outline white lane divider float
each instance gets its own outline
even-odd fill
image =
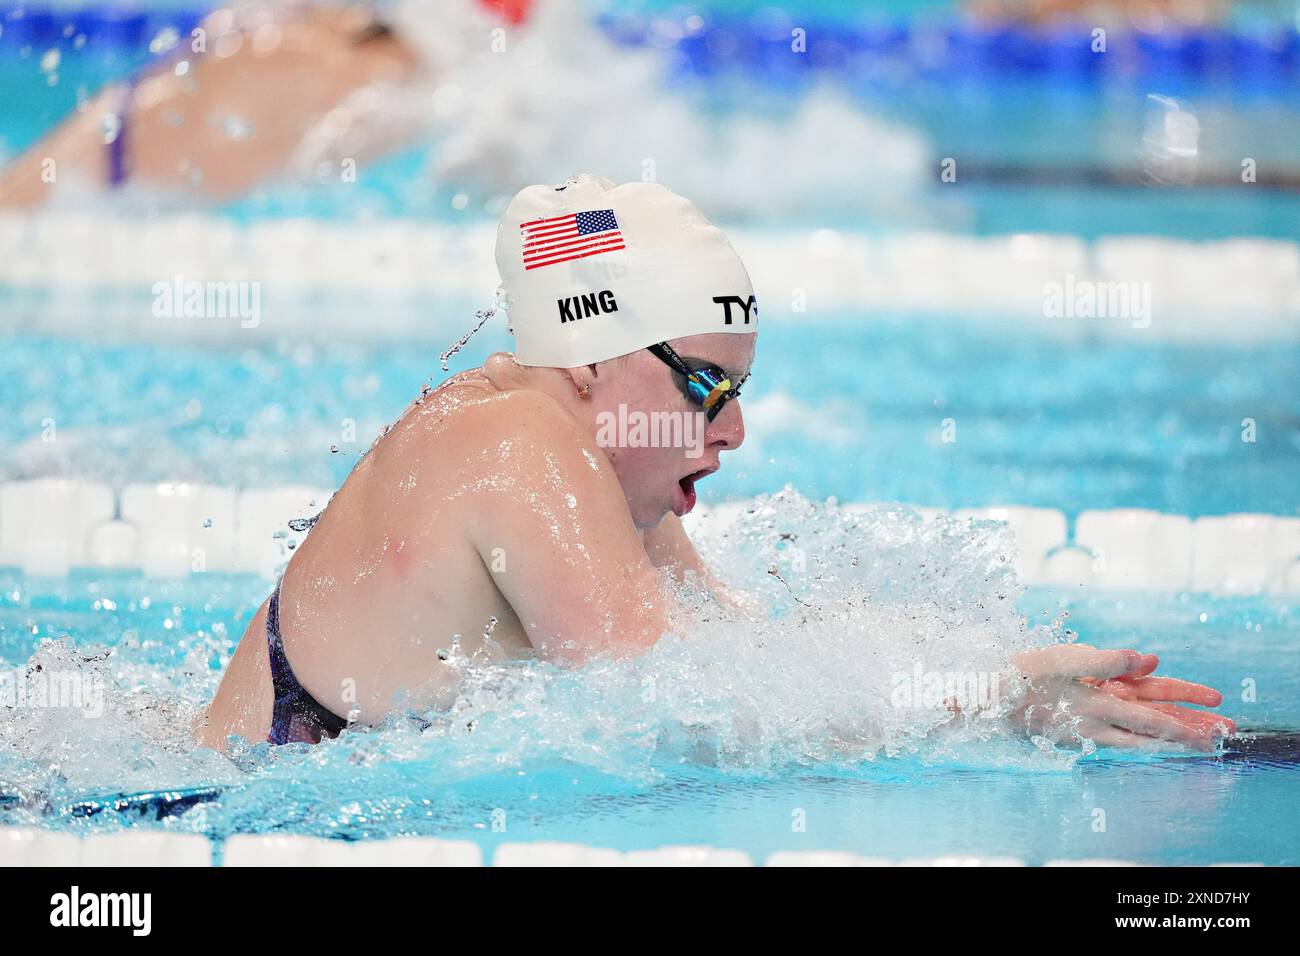
[[[216,859],[224,866],[484,866],[487,860],[474,842],[421,837],[350,841],[291,835],[237,835],[217,844],[200,835],[171,833],[142,829],[86,837],[29,827],[0,827],[0,867],[53,866],[211,866]],[[706,846],[667,846],[649,850],[626,851],[561,842],[503,843],[490,858],[492,866],[679,866],[740,867],[757,865],[754,859],[744,851]],[[1014,857],[961,854],[894,860],[836,851],[777,851],[761,861],[764,866],[861,867],[902,866],[969,867],[1023,867],[1027,863]],[[1053,859],[1044,865],[1076,867],[1142,866],[1142,862],[1114,859]],[[1220,866],[1257,865],[1248,863],[1228,863]]]
[[[307,533],[289,528],[290,519],[309,518],[325,508],[332,491],[302,486],[243,489],[178,482],[128,485],[117,493],[105,484],[77,479],[49,478],[0,483],[0,566],[16,567],[33,576],[64,576],[73,568],[136,569],[152,577],[175,577],[203,571],[272,575]],[[1188,517],[1141,509],[1085,510],[1071,522],[1062,511],[1047,508],[1007,505],[954,511],[957,519],[1005,521],[1015,535],[1017,571],[1025,584],[1159,592],[1193,591],[1219,594],[1300,593],[1300,518],[1259,514]],[[747,501],[699,507],[687,520],[687,527],[719,533],[743,517]],[[924,518],[941,513],[937,508],[917,508]],[[847,504],[844,510],[859,511],[871,505]]]
[[[17,330],[61,334],[130,334],[134,340],[219,339],[247,343],[251,334],[292,335],[299,341],[384,338],[442,341],[463,331],[468,314],[489,304],[498,282],[494,262],[495,223],[443,223],[398,219],[362,223],[286,218],[241,224],[212,215],[180,214],[138,219],[104,213],[0,214],[0,290],[14,297],[11,325]],[[923,312],[1033,323],[1036,329],[1072,336],[1116,333],[1177,340],[1278,340],[1300,336],[1300,243],[1252,237],[1195,241],[1156,236],[1111,236],[1088,241],[1077,236],[1035,233],[977,236],[940,232],[899,232],[872,236],[848,230],[751,227],[729,229],[733,243],[767,294],[763,312],[768,321],[807,317],[792,313],[796,298],[813,314],[848,313],[856,323],[875,313]],[[263,312],[276,318],[250,331],[234,320],[156,318],[149,307],[156,285],[173,286],[177,279],[203,283],[258,283]],[[1143,315],[1110,314],[1133,288],[1139,292]],[[382,308],[383,301],[434,298],[439,309]],[[311,308],[287,307],[302,296],[312,296]],[[367,321],[356,321],[361,304]]]

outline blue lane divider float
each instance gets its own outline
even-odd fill
[[[680,72],[701,76],[740,71],[777,84],[828,71],[867,78],[874,76],[1037,77],[1083,82],[1109,77],[1156,77],[1195,80],[1228,80],[1250,84],[1289,83],[1300,80],[1300,34],[1293,23],[1261,23],[1221,29],[1187,28],[1158,33],[1110,30],[1105,53],[1093,52],[1092,27],[1083,24],[1042,27],[957,20],[817,21],[769,8],[753,15],[721,15],[677,7],[672,18],[606,13],[599,21],[614,41],[629,46],[653,46],[669,53]],[[168,27],[187,34],[214,5],[191,5],[150,12],[133,5],[107,4],[71,8],[64,4],[0,0],[0,52],[60,45],[82,36],[81,44],[133,54],[144,53],[153,38]],[[791,31],[797,27],[806,31],[806,53],[793,55]]]
[[[74,8],[64,4],[36,4],[10,1],[0,3],[0,51],[14,51],[26,48],[42,50],[71,43],[132,54],[147,52],[151,40],[170,27],[180,33],[189,33],[215,5],[145,11],[135,6],[109,5]]]
[[[755,17],[705,16],[668,20],[629,15],[606,15],[601,22],[610,36],[623,45],[662,48],[676,56],[680,71],[703,76],[740,71],[777,82],[829,71],[865,77],[888,76],[898,79],[925,76],[983,79],[997,76],[1085,81],[1107,78],[1169,78],[1257,83],[1290,83],[1300,80],[1300,35],[1295,26],[1281,23],[1218,30],[1189,28],[1154,34],[1133,30],[1108,30],[1104,52],[1094,52],[1093,27],[1082,24],[1056,24],[1046,27],[953,20],[826,22],[770,13]],[[797,27],[805,31],[806,53],[792,54],[792,33]]]

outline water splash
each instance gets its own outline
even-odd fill
[[[307,532],[317,523],[324,512],[322,511],[311,517],[299,518],[290,519],[287,523],[290,530],[300,533]]]
[[[918,132],[868,115],[840,89],[827,83],[793,103],[777,102],[752,89],[746,98],[752,109],[716,109],[703,93],[672,82],[668,55],[613,44],[579,4],[542,4],[504,52],[474,41],[482,27],[474,15],[439,23],[436,32],[413,16],[408,35],[442,66],[437,90],[423,102],[439,104],[432,117],[439,141],[430,169],[439,182],[478,198],[500,201],[526,183],[558,182],[575,172],[589,170],[618,180],[651,178],[696,201],[711,217],[804,216],[870,214],[912,206],[926,183],[930,149]],[[569,129],[619,129],[618,136],[572,137]],[[833,141],[836,149],[818,148]]]
[[[440,367],[443,372],[449,371],[449,359],[463,348],[474,334],[479,331],[488,320],[496,314],[496,307],[483,310],[476,310],[475,315],[479,322],[439,356]],[[422,395],[427,394],[427,390],[422,390]]]
[[[757,611],[742,611],[721,604],[689,583],[678,592],[679,609],[670,633],[644,655],[627,661],[597,660],[579,670],[454,648],[448,657],[461,676],[460,690],[450,707],[417,715],[395,714],[377,729],[350,731],[315,748],[242,744],[227,756],[195,747],[186,729],[211,696],[233,645],[223,636],[174,630],[109,641],[109,649],[68,637],[44,641],[25,665],[100,676],[105,684],[105,713],[95,721],[59,708],[25,708],[0,723],[0,778],[8,782],[6,817],[49,824],[49,815],[94,795],[227,788],[228,796],[186,809],[187,826],[322,828],[307,821],[355,792],[363,769],[366,798],[378,806],[426,807],[433,794],[464,786],[495,787],[519,774],[552,769],[644,786],[687,763],[725,773],[779,777],[795,766],[847,766],[911,753],[941,758],[971,747],[1003,746],[996,759],[1063,765],[1060,754],[1039,754],[995,720],[954,721],[943,703],[896,703],[896,681],[922,661],[930,670],[999,672],[1017,650],[1061,639],[1059,624],[1031,629],[1014,608],[1020,589],[1011,568],[1012,542],[1005,526],[922,518],[905,508],[854,509],[810,502],[789,490],[707,517],[694,536],[730,585],[748,589]],[[497,623],[489,619],[483,627],[486,645]],[[78,826],[113,814],[82,815]]]

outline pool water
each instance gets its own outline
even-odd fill
[[[641,178],[647,157],[655,160],[660,180],[684,194],[708,195],[710,216],[738,221],[765,221],[809,228],[926,228],[985,235],[1025,232],[1067,232],[1088,238],[1118,234],[1162,234],[1197,240],[1253,236],[1300,241],[1300,194],[1294,189],[1294,158],[1300,150],[1300,123],[1291,86],[1264,89],[1146,77],[1109,85],[1060,86],[1021,77],[895,75],[839,76],[813,71],[788,88],[760,69],[721,75],[678,75],[664,66],[641,83],[620,87],[617,105],[578,103],[578,109],[612,109],[610,120],[672,108],[683,151],[669,149],[662,127],[622,128],[617,138],[586,137],[575,153],[542,157],[533,145],[492,141],[480,165],[516,162],[519,176],[531,182],[560,181],[581,165],[621,181]],[[348,221],[390,216],[458,222],[497,218],[516,182],[487,184],[471,175],[431,177],[445,143],[433,133],[367,166],[356,183],[283,181],[212,209],[239,222],[290,215]],[[0,45],[0,87],[11,93],[0,101],[0,161],[16,156],[104,87],[148,63],[148,52],[111,45],[78,49],[61,42],[62,57],[52,69],[44,50]],[[1116,185],[1089,173],[1120,174],[1148,182],[1152,147],[1170,110],[1196,117],[1195,166],[1203,178],[1195,187],[1141,188]],[[151,216],[170,204],[148,195],[116,205]],[[494,75],[471,72],[453,79],[471,88],[490,85]],[[1258,182],[1238,183],[1243,156],[1255,160]],[[956,183],[937,181],[944,158],[958,162]],[[1056,170],[1056,181],[1044,187],[1030,177]],[[535,80],[551,93],[550,77],[545,69]],[[601,43],[605,36],[593,26],[587,40]],[[843,18],[844,10],[830,9],[830,23]]]
[[[1242,512],[1300,515],[1300,337],[1246,337],[1226,315],[1210,339],[1187,344],[1143,335],[1067,336],[993,315],[813,311],[767,321],[743,401],[749,438],[700,489],[701,501],[750,503],[735,529],[703,528],[702,551],[723,576],[761,598],[765,614],[751,622],[685,594],[689,640],[668,636],[642,660],[569,673],[531,662],[499,667],[463,661],[464,694],[423,733],[406,717],[311,748],[241,743],[229,757],[194,748],[185,727],[212,695],[235,644],[272,584],[256,577],[202,572],[177,581],[82,569],[56,581],[0,570],[0,691],[37,675],[67,675],[104,692],[101,716],[22,705],[0,719],[0,822],[86,834],[140,825],[209,836],[274,832],[362,839],[418,834],[473,840],[488,851],[502,842],[557,840],[628,849],[695,843],[742,849],[758,860],[776,850],[836,849],[895,860],[957,853],[1022,859],[1111,858],[1170,864],[1228,862],[1300,863],[1294,808],[1300,797],[1300,617],[1291,598],[1026,591],[1013,580],[1007,534],[888,509],[850,517],[833,502],[899,501],[947,509],[1013,502],[1066,511],[1134,506],[1193,516]],[[664,156],[652,122],[613,143],[592,136],[579,154],[506,155],[525,182],[557,181],[580,165],[620,180],[639,179],[645,155],[660,157],[660,176],[722,223],[868,234],[925,228],[987,237],[1029,232],[1300,240],[1300,194],[1271,186],[1139,189],[1086,182],[1090,171],[1142,172],[1142,140],[1172,100],[1198,117],[1202,168],[1232,172],[1245,154],[1269,172],[1287,169],[1300,148],[1300,121],[1286,94],[1152,83],[1065,89],[1046,84],[858,76],[826,87],[668,73],[622,94],[615,119],[681,107],[680,154]],[[251,488],[290,484],[335,488],[374,438],[427,383],[443,379],[436,356],[473,324],[472,305],[450,299],[400,300],[381,287],[342,305],[323,290],[273,304],[262,335],[201,345],[140,325],[141,335],[102,334],[108,315],[148,316],[145,290],[90,290],[81,305],[51,287],[0,288],[0,481],[62,475],[113,485],[179,480]],[[1025,740],[986,721],[938,732],[944,711],[891,705],[891,681],[918,660],[941,670],[997,674],[1014,651],[1076,636],[1095,645],[1158,652],[1164,672],[1217,686],[1244,736],[1219,753],[1086,751]],[[355,188],[282,182],[202,214],[238,224],[301,216],[309,221],[487,223],[503,199],[478,183],[432,180],[441,144],[425,140],[369,167]],[[64,49],[61,63],[6,46],[0,62],[0,159],[16,155],[102,86],[143,62],[142,51]],[[79,207],[89,216],[163,218],[175,210],[155,196],[125,195]],[[358,334],[345,341],[311,333],[314,309],[355,308]],[[454,372],[510,344],[494,322],[453,359]],[[1005,170],[1061,168],[1056,186],[1023,184]],[[948,187],[934,173],[945,156],[971,174]],[[382,314],[407,335],[366,334]],[[828,16],[857,9],[837,0]]]
[[[212,693],[223,661],[267,590],[266,582],[240,576],[198,575],[177,582],[82,572],[58,583],[0,574],[0,666],[67,668],[71,657],[95,659],[107,680],[105,718],[33,712],[0,728],[0,824],[35,824],[82,834],[140,826],[203,834],[215,840],[240,832],[294,833],[357,839],[417,834],[473,840],[489,852],[502,841],[560,840],[625,849],[696,843],[745,850],[757,859],[777,850],[837,849],[890,860],[948,854],[1011,856],[1033,864],[1059,858],[1111,858],[1170,864],[1253,861],[1293,865],[1300,861],[1300,834],[1287,822],[1300,792],[1300,740],[1284,737],[1253,755],[1053,751],[1010,736],[940,745],[902,735],[892,751],[827,759],[814,732],[787,750],[682,748],[637,739],[672,734],[673,720],[715,721],[710,692],[727,702],[722,686],[702,678],[699,694],[675,701],[657,721],[633,710],[601,681],[586,688],[598,701],[584,703],[559,681],[460,711],[480,721],[482,737],[446,731],[430,741],[401,726],[346,735],[321,747],[246,748],[231,761],[187,745],[179,724]],[[1168,672],[1217,686],[1226,694],[1221,711],[1250,733],[1300,726],[1300,672],[1292,649],[1300,636],[1300,615],[1284,600],[1198,597],[1072,596],[1038,589],[1018,600],[1031,625],[1068,617],[1068,626],[1098,645],[1139,647],[1160,654]],[[799,703],[815,717],[815,699],[840,687],[773,687],[774,709]],[[805,643],[812,634],[782,624],[771,635]],[[121,809],[123,795],[174,792]],[[525,704],[553,711],[546,719],[512,711]],[[776,722],[807,723],[795,707]]]
[[[790,483],[811,498],[837,497],[842,501],[898,501],[950,509],[1010,502],[1078,511],[1097,508],[1140,507],[1195,516],[1245,511],[1295,515],[1300,507],[1294,480],[1300,465],[1300,342],[1183,344],[1154,342],[1142,336],[1067,343],[1055,336],[988,323],[914,315],[808,315],[764,325],[753,373],[742,401],[749,437],[701,489],[702,501],[747,497]],[[336,488],[374,437],[401,413],[423,383],[443,380],[437,356],[471,324],[430,302],[425,341],[359,346],[281,337],[270,347],[240,349],[142,343],[126,345],[17,334],[0,353],[0,439],[10,451],[0,459],[0,478],[94,475],[110,484],[178,480],[249,487],[287,483]],[[486,326],[454,360],[453,370],[469,367],[510,342],[499,320]],[[303,329],[310,318],[281,315],[276,320]],[[1242,441],[1245,418],[1255,420],[1254,442]],[[56,423],[57,442],[40,438],[49,419]],[[943,441],[945,419],[954,422],[955,441]],[[355,421],[355,436],[346,441],[344,422]]]

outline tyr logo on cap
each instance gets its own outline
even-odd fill
[[[733,320],[731,310],[732,303],[738,305],[744,309],[744,324],[750,324],[751,310],[756,318],[757,314],[757,306],[755,298],[752,294],[747,299],[732,295],[730,296],[714,296],[712,301],[722,304],[724,308],[724,324],[731,325]]]

